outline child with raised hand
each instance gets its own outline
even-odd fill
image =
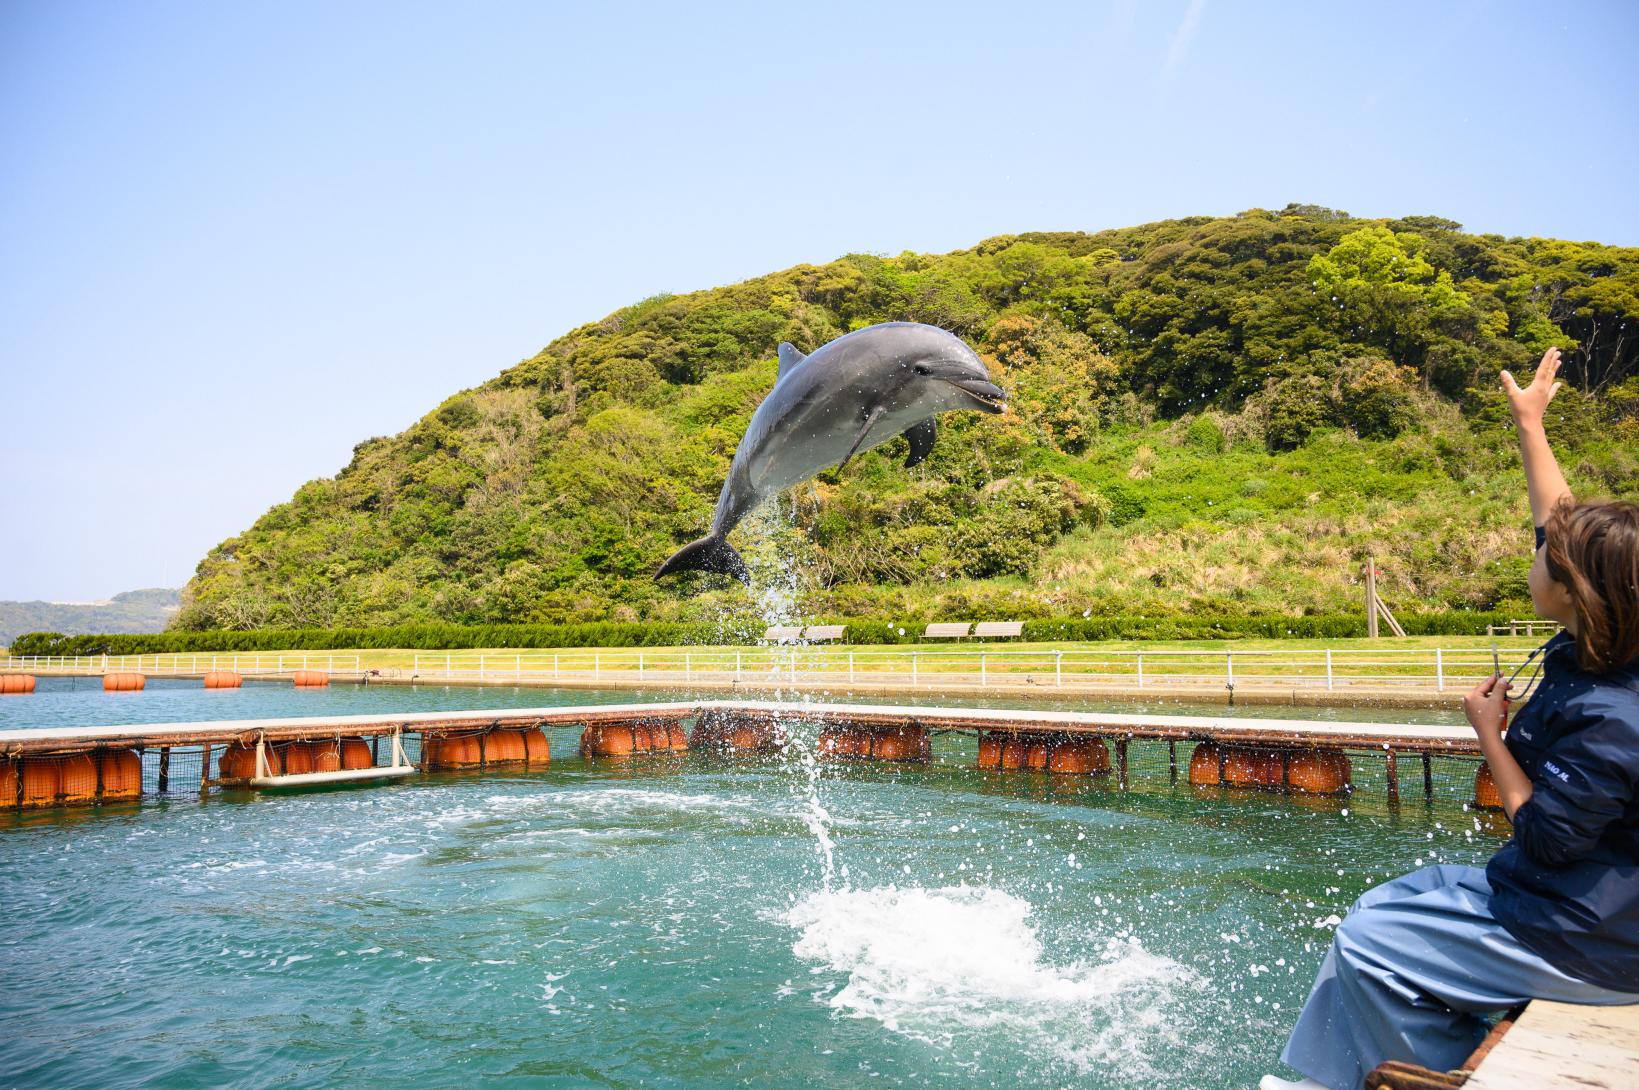
[[[1267,1075],[1261,1090],[1357,1090],[1377,1064],[1393,1059],[1440,1071],[1457,1068],[1488,1032],[1484,1015],[1536,998],[1587,1004],[1639,1004],[1639,507],[1630,502],[1575,503],[1543,432],[1545,409],[1557,391],[1558,349],[1550,349],[1526,388],[1502,373],[1522,452],[1537,545],[1528,583],[1537,613],[1565,627],[1543,647],[1543,683],[1509,725],[1509,688],[1499,673],[1468,692],[1463,704],[1513,826],[1513,837],[1483,868],[1449,865],[1427,867],[1367,891],[1340,925],[1283,1054],[1282,1061],[1309,1077],[1298,1083]]]

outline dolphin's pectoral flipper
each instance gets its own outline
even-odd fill
[[[731,575],[749,586],[750,580],[749,571],[740,555],[721,537],[708,536],[686,545],[671,556],[660,568],[653,577],[657,580],[665,575],[685,571],[694,570]]]
[[[926,459],[933,450],[937,434],[937,427],[935,419],[931,417],[913,426],[904,433],[910,445],[910,452],[904,464],[906,468],[913,467]]]
[[[778,347],[778,378],[783,378],[792,369],[803,362],[807,357],[788,342],[781,342]]]
[[[837,467],[839,470],[844,468],[858,450],[875,424],[884,412],[884,406],[879,404],[869,411],[857,436],[847,453]]]

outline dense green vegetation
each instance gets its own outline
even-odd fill
[[[1361,565],[1376,555],[1386,598],[1401,611],[1524,610],[1528,524],[1497,369],[1528,369],[1551,342],[1569,348],[1568,383],[1548,422],[1579,494],[1634,494],[1639,477],[1639,249],[1472,234],[1433,216],[1370,222],[1318,207],[1295,206],[1107,231],[1006,236],[949,255],[851,256],[690,295],[654,297],[571,332],[484,385],[454,395],[401,435],[364,441],[336,478],[313,481],[201,561],[175,626],[189,630],[372,628],[420,624],[681,623],[732,638],[722,619],[746,615],[748,592],[715,576],[656,586],[649,574],[675,547],[703,533],[732,454],[751,412],[773,384],[778,341],[809,350],[852,328],[892,318],[930,322],[958,332],[983,353],[1013,402],[1006,416],[947,415],[932,459],[906,471],[901,439],[799,488],[738,530],[735,542],[761,577],[785,587],[805,615],[906,622],[931,618],[1180,618],[1233,630],[1249,618],[1359,615]]]
[[[15,641],[10,653],[20,656],[80,656],[250,652],[254,651],[414,649],[429,650],[582,647],[673,647],[686,645],[759,643],[765,626],[750,611],[729,624],[713,622],[599,622],[559,625],[464,625],[434,624],[365,629],[350,628],[177,631],[146,634],[67,635],[47,632],[31,633]],[[1027,642],[1053,641],[1358,638],[1366,633],[1363,614],[1300,616],[1105,617],[1040,619],[1026,622],[1022,638]],[[1446,612],[1406,615],[1400,618],[1409,636],[1476,635],[1511,618],[1499,613]],[[850,644],[913,644],[919,642],[922,626],[850,621],[845,641]]]

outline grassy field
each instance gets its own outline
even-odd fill
[[[1493,643],[1498,648],[1505,670],[1518,666],[1541,640],[1530,637],[1429,637],[1321,640],[1279,639],[1035,643],[931,641],[913,646],[712,646],[576,649],[377,650],[149,655],[107,659],[107,668],[160,675],[226,669],[257,673],[315,669],[344,674],[374,670],[389,678],[549,682],[555,677],[567,680],[652,678],[658,684],[787,673],[875,681],[936,679],[986,681],[1090,681],[1144,678],[1157,683],[1233,679],[1240,685],[1289,680],[1361,682],[1444,678],[1448,686],[1491,673]],[[76,666],[101,667],[101,658],[77,660]]]

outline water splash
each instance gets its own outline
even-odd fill
[[[1149,1070],[1148,1057],[1177,1034],[1169,1009],[1180,994],[1203,986],[1198,974],[1172,960],[1149,953],[1132,940],[1109,940],[1093,958],[1054,965],[1031,922],[1032,906],[1021,898],[988,886],[887,888],[823,891],[801,899],[782,920],[800,933],[793,945],[794,954],[847,978],[825,1001],[843,1015],[876,1020],[889,1030],[931,1044],[965,1050],[1005,1039],[1031,1055],[1049,1056],[1083,1074],[1114,1062],[1133,1073]]]

